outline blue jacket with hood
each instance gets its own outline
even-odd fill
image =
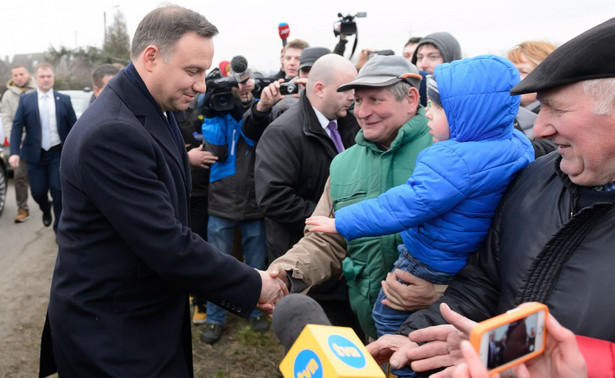
[[[404,243],[413,257],[432,268],[445,273],[454,274],[465,265],[468,255],[477,250],[487,233],[497,206],[505,190],[516,174],[534,159],[534,151],[527,137],[512,127],[521,98],[509,95],[509,90],[519,82],[519,72],[507,59],[491,55],[486,55],[473,58],[455,61],[437,66],[434,73],[442,105],[449,122],[450,139],[436,143],[421,152],[412,175],[406,184],[392,188],[378,197],[339,209],[335,214],[337,231],[349,240],[366,236],[373,236],[400,232]]]

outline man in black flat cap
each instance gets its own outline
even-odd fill
[[[582,351],[586,355],[589,345],[596,345],[595,337],[615,343],[615,295],[612,289],[615,283],[612,270],[615,265],[615,234],[613,228],[615,214],[615,17],[579,35],[557,49],[510,92],[515,95],[537,91],[542,106],[534,127],[536,137],[551,139],[557,146],[557,150],[530,164],[511,185],[503,198],[483,247],[477,251],[450,284],[444,296],[429,308],[410,315],[399,331],[400,335],[388,335],[369,345],[368,350],[381,361],[388,360],[394,365],[412,363],[414,370],[441,368],[458,362],[445,345],[448,332],[459,332],[448,326],[430,342],[417,346],[417,335],[406,336],[413,331],[445,322],[440,313],[440,303],[446,303],[453,310],[474,321],[481,321],[513,308],[522,302],[536,301],[544,303],[561,324],[575,333]]]

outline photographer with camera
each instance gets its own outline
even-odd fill
[[[306,41],[299,39],[295,39],[290,41],[282,48],[280,57],[281,69],[274,77],[276,79],[282,79],[289,80],[297,76],[298,76],[298,69],[300,62],[300,57],[303,50],[310,46]]]
[[[345,51],[345,46],[348,41],[346,37],[355,35],[352,51],[350,55],[349,60],[351,59],[356,49],[358,42],[358,31],[355,19],[357,17],[367,17],[367,12],[358,12],[355,16],[349,15],[343,16],[342,12],[338,14],[339,19],[334,22],[333,29],[334,36],[339,37],[339,40],[333,51],[336,54],[343,56]],[[356,68],[360,70],[360,67]]]
[[[258,91],[264,80],[254,78],[244,57],[236,56],[231,60],[231,75],[224,77],[216,68],[206,78],[207,89],[201,110],[204,116],[202,131],[206,149],[219,158],[210,168],[207,237],[208,241],[224,253],[231,254],[236,227],[240,229],[242,238],[242,252],[246,263],[254,268],[261,269],[265,268],[267,255],[264,218],[262,211],[258,208],[254,194],[254,168],[256,139],[251,139],[241,130],[243,113],[252,106],[255,101],[254,92]],[[206,344],[215,344],[220,338],[225,320],[225,309],[208,301],[205,329],[201,337]],[[250,325],[256,332],[266,332],[269,327],[268,319],[256,308],[250,316]],[[262,90],[264,98],[275,97],[277,82]]]
[[[258,139],[268,125],[288,109],[297,103],[300,97],[300,92],[305,88],[305,84],[310,72],[311,68],[318,58],[332,52],[324,47],[308,47],[302,51],[298,70],[299,74],[298,78],[284,83],[282,79],[278,80],[278,84],[271,88],[275,93],[264,90],[262,95],[244,115],[244,129],[249,129],[244,131],[249,138]]]

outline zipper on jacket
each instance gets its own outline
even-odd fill
[[[570,200],[570,208],[569,217],[572,218],[575,214],[576,202],[577,204],[578,196],[575,194],[577,193],[571,193]]]

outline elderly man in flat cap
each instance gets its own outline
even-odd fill
[[[425,340],[426,330],[413,331],[445,322],[440,312],[441,302],[472,321],[481,321],[511,309],[524,302],[536,301],[544,303],[563,326],[575,333],[584,358],[596,358],[604,348],[611,351],[605,354],[611,362],[615,337],[615,300],[613,268],[615,264],[615,230],[615,101],[615,17],[581,34],[558,48],[510,92],[513,96],[536,91],[542,106],[534,127],[536,136],[551,139],[557,146],[557,150],[529,165],[511,186],[503,198],[485,243],[471,258],[450,284],[444,296],[428,309],[412,313],[399,330],[400,335],[388,335],[369,345],[368,350],[382,362],[389,360],[392,366],[411,363],[415,371],[446,367],[458,362],[443,341],[453,326],[437,328],[449,330],[429,333],[437,338]],[[588,364],[590,377],[594,368],[605,368],[604,363]],[[419,348],[414,341],[423,343]],[[610,375],[615,374],[611,366]]]

